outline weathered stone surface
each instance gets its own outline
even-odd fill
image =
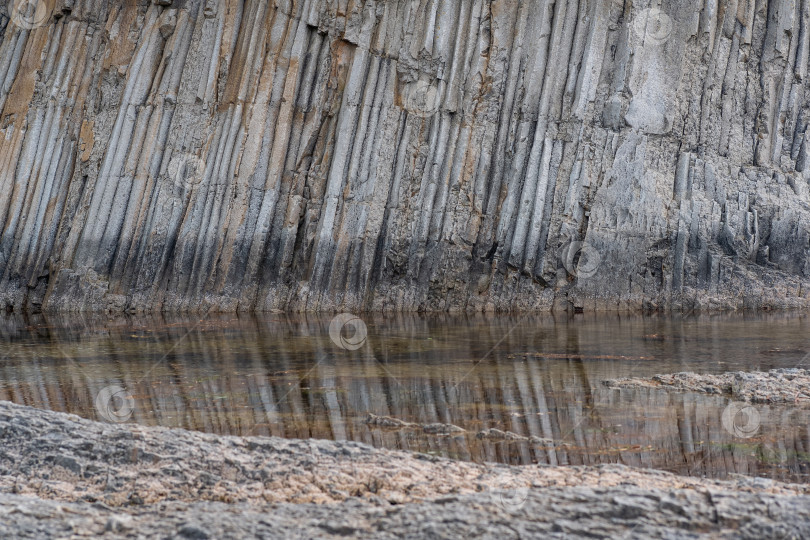
[[[128,1],[88,0],[22,2],[37,8],[22,19],[15,0],[0,8],[0,303],[17,308],[60,310],[313,310],[346,309],[417,310],[729,308],[807,306],[810,238],[807,78],[810,8],[808,1],[669,0],[662,2],[472,0]]]
[[[96,537],[224,538],[229,537],[314,538],[335,537],[394,538],[409,537],[458,538],[568,538],[585,535],[597,538],[798,538],[810,535],[810,487],[741,476],[729,481],[711,481],[614,465],[595,467],[513,467],[475,464],[381,450],[355,443],[213,436],[179,430],[95,423],[72,416],[0,402],[0,534],[3,538]]]
[[[16,538],[127,538],[138,537],[183,539],[246,538],[432,538],[445,539],[468,538],[506,539],[529,538],[613,538],[640,539],[727,538],[759,540],[763,538],[804,538],[810,531],[809,498],[739,493],[723,490],[686,491],[646,489],[629,486],[618,488],[553,488],[529,491],[514,502],[515,492],[506,491],[443,498],[423,503],[393,506],[379,505],[354,499],[345,503],[325,505],[281,504],[266,507],[212,502],[190,503],[175,502],[122,508],[86,503],[65,503],[0,493],[0,535]]]
[[[716,375],[705,375],[689,372],[654,376],[650,378],[626,378],[604,381],[607,386],[614,388],[645,387],[659,387],[676,390],[714,394],[726,394],[743,401],[754,403],[786,403],[810,406],[810,370],[798,368],[777,369],[766,372],[735,372]]]
[[[335,503],[357,496],[397,503],[413,502],[444,495],[474,493],[494,487],[527,487],[576,486],[605,487],[630,484],[647,487],[693,489],[725,483],[619,467],[516,467],[476,464],[423,455],[375,449],[361,443],[255,437],[249,438],[217,436],[181,430],[92,422],[79,417],[0,402],[0,490],[64,501],[91,501],[113,506],[160,503],[166,501],[221,501],[257,504],[284,502]],[[810,486],[750,479],[737,485],[768,485],[767,492],[801,494],[810,493]]]

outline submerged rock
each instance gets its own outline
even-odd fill
[[[555,443],[555,440],[534,436],[526,437],[510,431],[504,431],[494,428],[490,428],[488,429],[479,431],[475,436],[479,439],[483,439],[495,441],[520,442],[529,442],[536,445],[543,445],[554,446],[555,444],[566,445],[566,443]]]
[[[403,428],[418,427],[417,424],[386,416],[379,416],[372,413],[369,413],[366,420],[366,424],[388,428]]]
[[[462,428],[458,426],[452,424],[438,423],[434,423],[430,424],[426,424],[421,426],[424,432],[430,434],[445,434],[462,433],[466,431]]]
[[[369,413],[366,420],[366,424],[387,428],[397,429],[414,428],[421,429],[424,433],[438,435],[447,435],[457,433],[464,433],[466,430],[456,425],[443,423],[437,423],[421,424],[408,422],[387,416],[380,416]]]
[[[528,441],[529,438],[510,431],[504,431],[494,428],[479,431],[476,436],[480,439],[504,440],[517,441]]]
[[[668,2],[598,2],[398,1],[215,2],[211,0],[85,0],[25,2],[13,0],[0,7],[0,310],[208,311],[373,309],[427,311],[548,309],[777,308],[808,305],[810,221],[807,12],[799,3],[680,0]]]

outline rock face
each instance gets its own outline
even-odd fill
[[[462,463],[428,456],[378,450],[358,443],[213,436],[177,430],[96,423],[63,414],[0,403],[0,535],[4,538],[82,537],[239,538],[573,538],[804,538],[810,534],[810,487],[745,477],[721,482],[612,465],[597,467],[513,467]]]
[[[0,12],[0,303],[19,308],[57,310],[326,310],[330,309],[435,310],[732,308],[807,305],[810,229],[807,80],[810,49],[810,1],[668,0],[664,2],[456,0],[11,0]]]

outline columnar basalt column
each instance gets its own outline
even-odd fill
[[[551,309],[636,310],[807,306],[810,234],[808,63],[810,52],[810,0],[667,0],[663,2],[468,0],[10,0],[0,11],[0,308],[23,310],[422,310],[426,311]]]

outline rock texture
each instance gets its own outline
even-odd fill
[[[604,381],[606,385],[612,388],[655,387],[713,394],[726,394],[743,401],[753,403],[785,403],[806,405],[810,404],[810,370],[797,368],[771,370],[767,372],[736,372],[717,375],[702,375],[690,372],[685,372],[668,375],[657,375],[650,378],[626,378]]]
[[[10,538],[152,538],[204,540],[218,538],[276,538],[280,539],[345,538],[387,539],[414,538],[456,539],[461,538],[501,539],[544,538],[563,540],[577,538],[645,540],[652,538],[671,540],[690,538],[760,540],[764,538],[794,539],[806,537],[810,531],[809,498],[742,493],[721,489],[699,491],[622,488],[573,488],[530,491],[516,505],[495,503],[502,493],[505,501],[513,501],[514,492],[446,497],[425,503],[393,506],[379,506],[354,500],[337,505],[307,505],[281,504],[265,507],[210,502],[192,503],[169,503],[121,508],[85,503],[63,503],[0,493],[0,534]]]
[[[808,305],[810,221],[807,82],[810,41],[810,0],[667,0],[663,2],[468,0],[11,0],[0,12],[0,297],[8,309],[89,310],[449,310],[730,308]]]
[[[221,538],[228,537],[315,538],[350,537],[375,538],[429,537],[434,538],[568,538],[582,536],[597,538],[800,538],[810,535],[810,497],[807,486],[743,477],[724,482],[681,477],[662,472],[646,472],[621,466],[553,468],[479,465],[376,449],[357,443],[212,436],[184,431],[96,423],[70,416],[0,402],[0,534],[5,538],[61,538],[102,537]]]

